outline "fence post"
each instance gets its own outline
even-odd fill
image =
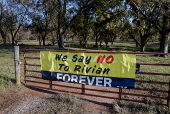
[[[19,46],[14,46],[14,59],[15,73],[16,85],[20,85],[21,84],[20,81],[20,66],[19,53]]]
[[[52,80],[49,80],[50,89],[52,89]]]
[[[82,86],[82,94],[85,94],[85,84],[81,84]]]
[[[26,63],[27,65],[25,57],[26,55],[26,50],[25,50],[23,55],[24,59],[24,81],[26,86]]]
[[[169,80],[169,85],[168,94],[167,103],[167,107],[169,107],[170,97],[170,82]]]
[[[122,97],[121,96],[122,92],[122,88],[120,86],[119,88],[119,99],[120,101]]]

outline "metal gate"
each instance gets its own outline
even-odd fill
[[[136,73],[136,79],[135,83],[136,87],[133,89],[127,89],[111,87],[99,87],[81,84],[73,83],[69,83],[57,81],[45,80],[42,77],[41,71],[40,68],[40,61],[39,52],[42,51],[66,52],[71,52],[69,51],[43,50],[29,49],[24,51],[24,70],[25,82],[26,86],[28,86],[47,90],[59,92],[67,92],[77,94],[92,96],[106,98],[111,99],[115,99],[129,101],[142,103],[149,104],[169,106],[170,96],[170,62],[167,62],[165,57],[164,59],[165,59],[164,63],[160,63],[158,59],[161,59],[154,55],[166,55],[163,53],[151,53],[129,52],[101,52],[100,50],[100,53],[119,53],[136,54],[137,56],[137,64],[140,64],[141,70],[137,75]],[[146,60],[141,62],[141,57],[142,58],[146,58]],[[162,69],[161,72],[157,72],[156,69]],[[86,51],[74,51],[75,53],[78,52],[88,52]],[[90,51],[90,53],[99,53],[95,51],[94,51]]]

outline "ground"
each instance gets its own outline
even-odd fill
[[[62,93],[51,93],[43,91],[34,90],[29,88],[23,88],[26,90],[18,91],[12,89],[7,93],[3,93],[5,94],[0,96],[1,97],[0,114],[46,114],[51,112],[51,114],[53,114],[54,109],[51,108],[52,103],[51,101],[49,105],[49,100],[47,99],[51,99],[54,95],[60,94]],[[81,110],[78,111],[78,113],[85,114],[110,114],[111,112],[110,108],[112,105],[112,100],[94,97],[82,96],[75,96],[81,98]],[[75,113],[77,112],[73,112],[70,108],[70,114]],[[66,112],[60,111],[61,114],[63,114]],[[75,106],[78,107],[80,106]],[[63,110],[65,110],[64,108]],[[5,95],[7,96],[4,96]],[[76,108],[75,109],[76,111]],[[47,111],[48,110],[50,111]],[[67,112],[68,114],[68,111]]]

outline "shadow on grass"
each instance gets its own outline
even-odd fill
[[[42,46],[38,45],[29,45],[25,44],[27,45],[23,44],[19,44],[20,49],[24,50],[25,49],[58,49],[58,46],[44,46],[40,45]],[[11,45],[6,45],[4,46],[0,46],[0,49],[12,49],[15,47]]]
[[[0,80],[1,82],[7,84],[5,83],[10,82],[15,83],[16,82],[15,79],[11,78],[7,76],[1,76],[0,74]]]
[[[44,93],[52,94],[55,95],[60,93],[58,92],[54,92],[54,91],[49,89],[49,90],[38,88],[39,87],[25,86],[28,88],[32,90],[38,91]],[[109,107],[113,105],[109,103],[98,102],[100,101],[95,101],[84,98],[80,98],[80,100],[88,101],[89,102],[103,106],[106,106]],[[71,93],[65,92],[63,93],[69,94]],[[77,94],[72,94],[75,95]]]
[[[9,86],[12,82],[12,84],[16,84],[16,80],[13,78],[7,77],[9,76],[4,76],[0,75],[0,86],[5,86],[3,87]],[[22,82],[20,83],[24,85],[24,83]]]
[[[30,49],[42,49],[57,50],[68,50],[72,51],[76,50],[80,50],[80,49],[85,51],[90,50],[101,50],[116,51],[129,51],[133,52],[140,51],[140,47],[139,46],[137,47],[132,46],[128,45],[115,45],[107,47],[103,46],[104,47],[97,46],[99,47],[95,47],[94,45],[87,44],[89,45],[87,47],[79,46],[81,45],[74,43],[76,42],[69,42],[69,43],[68,45],[68,41],[65,46],[65,48],[68,48],[66,49],[61,49],[57,47],[59,46],[55,45],[51,45],[47,46],[49,45],[44,46],[40,45],[33,45],[23,44],[19,44],[21,50]],[[148,44],[146,47],[145,51],[148,52],[158,52],[159,44],[160,43],[155,43],[151,44]],[[6,45],[4,46],[0,46],[0,49],[12,49],[13,51],[13,46],[11,45]],[[169,47],[169,51],[170,53],[170,49]],[[76,49],[71,49],[74,48]]]
[[[130,46],[122,46],[108,47],[96,47],[90,46],[86,47],[82,47],[78,45],[74,45],[75,46],[69,48],[75,48],[77,49],[75,50],[80,50],[78,49],[84,50],[82,49],[87,50],[97,50],[110,51],[132,51],[133,52],[141,50],[139,48],[135,48]],[[66,47],[68,48],[70,47]]]
[[[109,103],[107,103],[96,101],[90,100],[85,98],[81,98],[81,100],[83,100],[96,104],[103,106],[106,106],[109,107],[113,105]]]
[[[27,86],[26,87],[32,90],[44,93],[53,94],[59,94],[57,93],[52,91],[51,92],[49,88],[49,90],[42,89],[37,87]]]

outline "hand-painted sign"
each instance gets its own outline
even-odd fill
[[[116,87],[133,88],[134,86],[135,81],[136,61],[136,55],[132,54],[118,54],[98,53],[89,53],[63,52],[59,52],[41,51],[40,54],[41,69],[43,76],[51,80],[79,83],[91,85],[105,86],[112,87]]]

